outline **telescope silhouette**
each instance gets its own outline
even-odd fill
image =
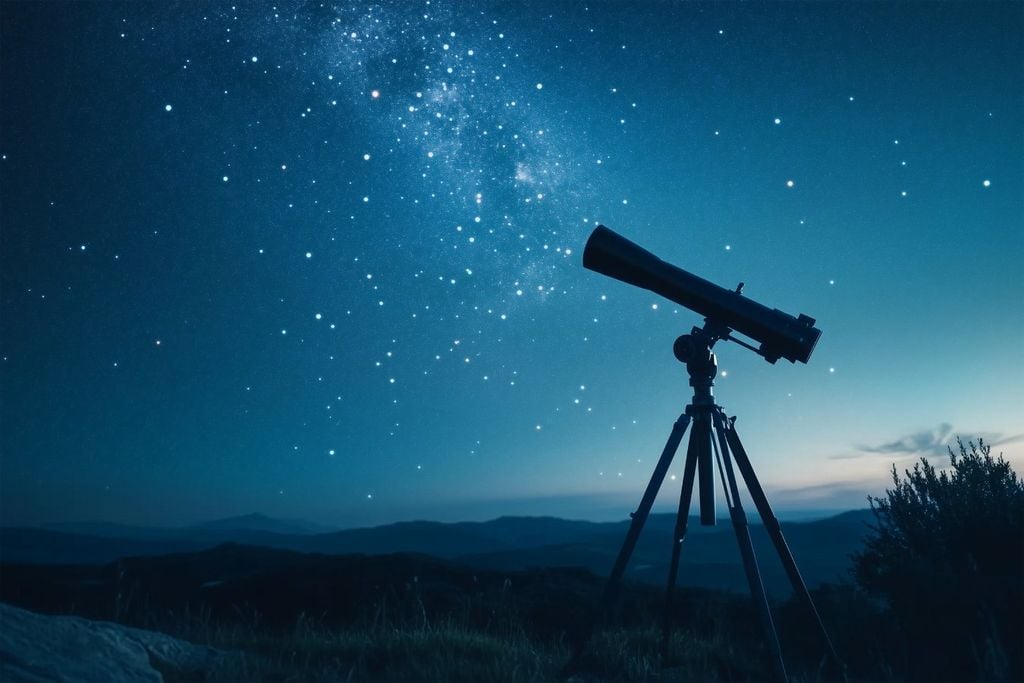
[[[814,325],[814,319],[802,314],[795,318],[787,313],[769,308],[742,296],[742,283],[734,290],[728,290],[666,262],[634,243],[602,225],[598,225],[587,242],[583,255],[583,267],[636,286],[649,290],[761,343],[758,349],[729,336],[723,337],[754,350],[772,364],[782,357],[792,362],[807,363],[821,333]]]
[[[686,535],[693,494],[697,488],[701,525],[716,524],[715,471],[717,467],[752,598],[756,604],[771,654],[776,683],[789,681],[783,656],[740,497],[739,478],[743,481],[798,598],[819,635],[823,652],[835,667],[838,676],[845,679],[845,668],[832,644],[735,427],[736,418],[727,416],[723,407],[716,404],[712,386],[718,374],[714,345],[721,340],[733,341],[774,363],[780,358],[807,363],[821,333],[812,318],[802,314],[796,317],[742,297],[743,282],[732,292],[670,264],[604,226],[597,225],[583,251],[583,267],[658,294],[704,316],[704,325],[676,338],[673,348],[675,357],[686,366],[694,397],[675,423],[636,511],[632,513],[629,530],[609,575],[601,603],[601,617],[608,619],[643,527],[686,431],[690,431],[670,559],[662,626],[662,654],[667,660],[673,619],[672,610],[682,547]],[[572,657],[563,672],[576,672],[596,621],[590,620],[574,643]],[[759,343],[758,348],[732,336],[734,330]]]

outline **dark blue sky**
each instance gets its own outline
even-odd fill
[[[736,423],[769,494],[781,509],[853,507],[883,489],[889,463],[942,453],[953,435],[991,440],[1020,468],[1024,427],[1024,279],[1024,22],[1020,3],[594,3],[457,3],[430,1],[374,4],[5,3],[0,11],[0,179],[2,454],[0,510],[4,524],[89,519],[171,524],[253,511],[351,525],[411,518],[460,519],[514,513],[623,518],[643,489],[668,430],[690,395],[683,369],[670,354],[673,340],[701,319],[666,300],[582,269],[582,246],[598,220],[688,270],[785,312],[815,316],[824,334],[809,365],[769,364],[737,346],[720,347],[717,395]]]

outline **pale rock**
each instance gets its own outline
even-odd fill
[[[175,679],[203,680],[205,672],[218,668],[220,661],[226,654],[210,648],[189,643],[161,633],[128,627],[110,622],[94,621],[78,617],[43,615],[0,603],[0,680],[9,683],[164,683],[163,671]]]

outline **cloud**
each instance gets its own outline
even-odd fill
[[[876,445],[856,445],[857,452],[830,456],[834,459],[850,459],[877,455],[893,457],[946,456],[949,448],[956,441],[953,426],[949,423],[941,423],[936,427],[912,433],[891,441]],[[1024,434],[1009,435],[997,432],[959,430],[962,439],[976,442],[982,439],[985,444],[993,447],[1024,440]]]
[[[983,440],[985,444],[992,447],[996,447],[1011,443],[1024,441],[1024,433],[1019,434],[1007,435],[997,432],[975,432],[968,438],[976,443],[979,440]]]
[[[946,453],[953,431],[953,426],[948,423],[942,423],[935,428],[919,431],[889,442],[874,446],[861,445],[857,447],[860,452],[888,455],[941,455]]]

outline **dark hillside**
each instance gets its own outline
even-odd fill
[[[482,571],[421,555],[328,556],[226,544],[208,551],[163,556],[127,558],[104,566],[42,566],[0,564],[0,600],[28,609],[50,613],[72,613],[160,629],[186,610],[204,614],[215,622],[233,621],[244,615],[271,629],[289,629],[302,614],[330,627],[362,625],[383,615],[403,621],[455,615],[481,628],[497,619],[522,618],[537,632],[552,635],[585,622],[603,587],[603,580],[586,571],[570,568],[513,572]],[[639,587],[632,589],[644,604],[659,600],[660,591]]]
[[[0,601],[47,613],[68,613],[166,632],[191,640],[271,658],[271,673],[235,672],[233,678],[286,680],[286,671],[301,671],[308,679],[335,680],[357,670],[360,680],[390,680],[411,675],[418,680],[506,680],[505,674],[477,669],[502,651],[509,666],[542,667],[526,677],[530,680],[554,680],[568,656],[567,643],[593,623],[600,626],[585,661],[607,680],[645,680],[658,664],[657,630],[664,608],[662,587],[626,582],[610,623],[594,621],[605,579],[585,570],[570,568],[499,571],[467,567],[424,555],[327,556],[230,544],[199,552],[128,558],[105,565],[55,566],[0,564]],[[665,666],[666,681],[713,674],[728,680],[756,680],[766,670],[762,632],[752,603],[745,595],[683,588],[672,605],[673,657]],[[871,662],[864,650],[878,651],[884,631],[876,613],[847,590],[818,593],[823,617],[836,629],[859,662]],[[792,604],[779,604],[776,614],[783,645],[793,656],[793,669],[814,676],[821,652],[804,614]],[[440,667],[435,674],[401,674],[401,661],[418,670],[427,665]]]

